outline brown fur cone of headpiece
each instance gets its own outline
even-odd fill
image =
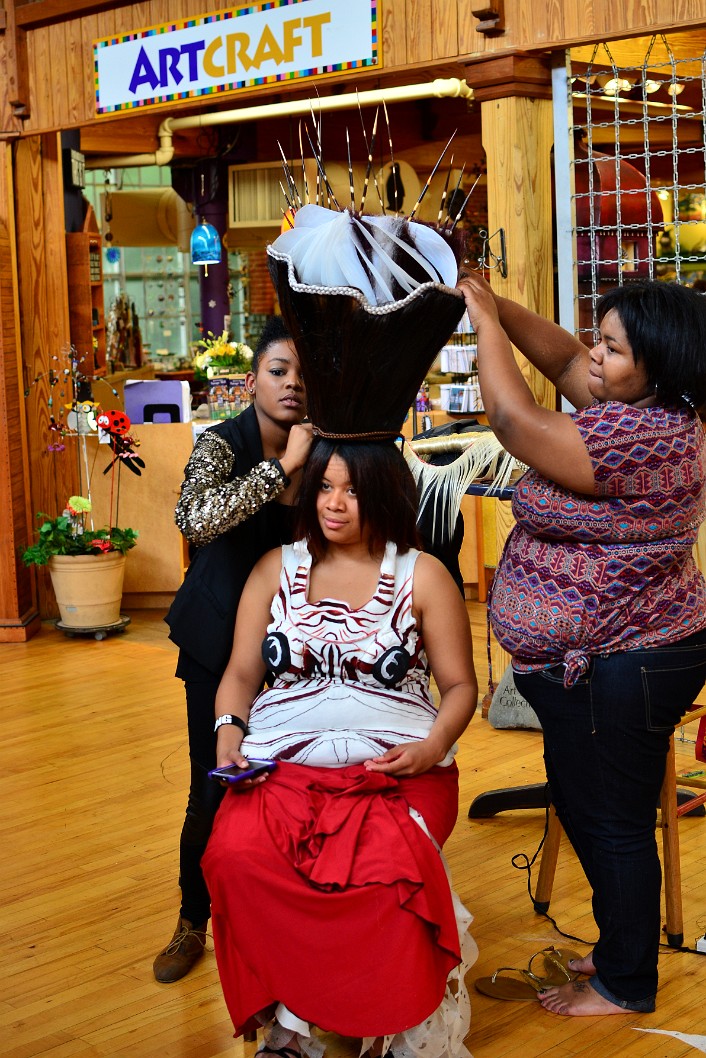
[[[455,330],[466,307],[458,291],[438,283],[424,283],[402,300],[372,307],[360,292],[350,287],[317,287],[301,285],[290,260],[268,247],[269,268],[278,296],[282,315],[296,347],[306,388],[308,416],[319,434],[336,438],[380,439],[398,436],[405,418],[436,355]]]

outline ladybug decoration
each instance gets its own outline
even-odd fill
[[[108,436],[110,446],[114,454],[114,459],[102,472],[106,474],[121,460],[125,466],[138,476],[141,476],[141,469],[145,468],[145,463],[137,454],[135,449],[139,444],[128,432],[131,423],[128,417],[124,412],[117,410],[108,410],[100,412],[96,420],[97,424]]]
[[[101,411],[96,420],[98,426],[106,432],[121,435],[125,435],[130,427],[130,420],[123,412],[115,410],[109,411]]]

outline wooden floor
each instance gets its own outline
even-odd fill
[[[254,1047],[232,1039],[212,950],[182,982],[162,987],[152,979],[152,958],[171,936],[178,912],[177,849],[187,790],[188,760],[182,686],[173,676],[176,656],[158,612],[136,612],[126,633],[100,642],[87,638],[67,639],[48,624],[27,644],[0,646],[0,679],[3,707],[0,717],[0,940],[3,982],[0,991],[0,1054],[5,1058],[244,1058]],[[544,816],[540,810],[509,812],[481,822],[467,819],[469,802],[485,790],[542,781],[541,736],[534,732],[494,731],[478,712],[464,737],[460,757],[462,795],[457,826],[446,848],[456,887],[475,918],[472,929],[481,953],[470,979],[506,965],[524,966],[535,951],[562,940],[549,922],[532,912],[524,874],[511,865],[515,853],[533,855],[543,834]],[[635,1032],[638,1027],[706,1035],[706,959],[665,949],[660,959],[661,986],[656,1014],[574,1019],[548,1015],[536,1004],[503,1003],[472,992],[473,1017],[468,1045],[475,1058],[589,1055],[593,1058],[655,1056],[677,1058],[698,1052],[675,1037]],[[706,818],[680,821],[686,943],[706,932]],[[563,930],[590,941],[594,934],[587,888],[571,851],[562,847],[551,910]],[[485,678],[484,607],[471,603],[478,669]],[[355,1042],[329,1038],[329,1056],[355,1056]],[[679,752],[678,767],[694,768],[693,746]]]

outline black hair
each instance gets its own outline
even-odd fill
[[[644,362],[649,383],[655,387],[659,404],[668,407],[677,407],[686,403],[698,410],[706,403],[706,297],[686,286],[670,282],[645,280],[628,282],[602,295],[597,302],[597,316],[599,324],[610,310],[616,311],[631,346],[635,363]]]
[[[282,317],[274,315],[267,318],[254,351],[250,369],[253,373],[257,373],[258,368],[261,357],[271,345],[284,341],[292,341],[291,336]]]
[[[297,503],[294,532],[295,538],[306,540],[315,562],[324,558],[328,544],[319,524],[316,508],[317,497],[330,459],[335,454],[346,463],[352,486],[356,492],[361,528],[369,533],[368,546],[371,555],[380,554],[388,541],[394,542],[401,553],[421,546],[416,524],[417,510],[417,489],[409,467],[394,442],[356,442],[342,443],[318,437],[314,441],[304,471]]]

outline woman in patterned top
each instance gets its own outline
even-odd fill
[[[267,1021],[264,1051],[319,1056],[322,1044],[310,1033],[310,1025],[356,1038],[403,1058],[425,1053],[432,1058],[463,1058],[471,1009],[462,979],[476,953],[467,929],[470,917],[452,893],[440,850],[455,824],[458,804],[456,742],[476,710],[477,690],[468,617],[456,585],[439,560],[416,550],[416,486],[401,454],[392,441],[343,443],[316,437],[303,475],[294,543],[261,558],[248,581],[238,611],[233,652],[217,695],[218,762],[246,767],[246,756],[275,758],[279,765],[270,775],[238,783],[224,798],[202,863],[212,901],[214,938],[222,986],[237,1035]],[[429,690],[430,668],[440,696],[436,709]],[[256,694],[267,670],[271,687]]]
[[[513,500],[514,526],[498,567],[489,604],[493,633],[512,656],[516,687],[535,710],[543,727],[546,769],[554,805],[593,890],[593,909],[600,936],[591,954],[570,964],[572,969],[590,978],[546,989],[539,999],[547,1010],[567,1015],[597,1015],[653,1011],[657,987],[661,874],[655,839],[656,810],[670,736],[677,720],[692,703],[706,680],[706,586],[691,554],[704,513],[705,458],[703,428],[697,412],[706,400],[706,299],[687,288],[662,282],[633,282],[611,290],[598,301],[599,343],[590,350],[562,328],[491,292],[480,276],[470,275],[459,282],[478,338],[479,381],[490,424],[504,447],[531,468],[519,482]],[[537,405],[514,359],[510,340],[577,410],[569,414]]]

